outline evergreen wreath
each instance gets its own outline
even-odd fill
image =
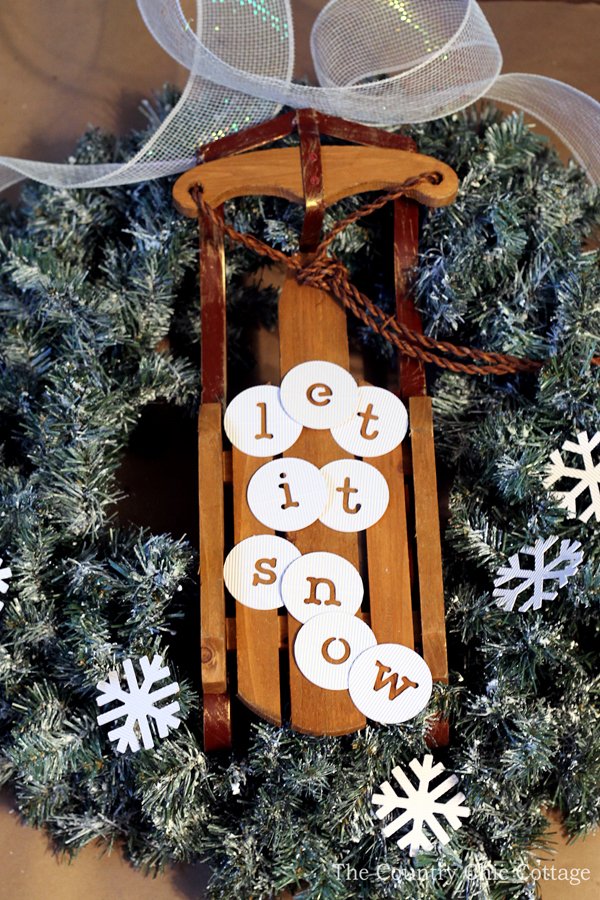
[[[600,223],[600,198],[577,165],[562,166],[553,149],[515,114],[505,118],[488,106],[413,128],[420,152],[441,158],[457,170],[462,185],[451,207],[424,211],[417,296],[427,333],[484,349],[548,361],[539,374],[480,378],[442,373],[433,384],[437,453],[453,477],[444,547],[450,686],[437,685],[428,711],[401,726],[371,727],[345,738],[315,738],[261,723],[253,726],[250,744],[235,746],[232,758],[208,757],[202,752],[198,656],[177,655],[171,643],[178,621],[198,604],[195,554],[184,541],[118,525],[116,473],[122,453],[147,403],[159,398],[195,412],[200,399],[196,225],[172,209],[172,179],[110,189],[69,191],[28,184],[19,211],[1,206],[0,426],[2,431],[0,553],[13,575],[0,618],[0,773],[15,786],[18,810],[27,822],[48,827],[58,847],[71,855],[91,840],[123,841],[134,864],[155,870],[175,861],[208,860],[214,869],[211,897],[259,898],[302,886],[304,898],[531,897],[530,853],[544,841],[543,805],[559,806],[575,835],[597,826],[600,808],[600,540],[597,522],[571,520],[543,484],[550,453],[576,434],[600,430],[599,368],[591,363],[600,339],[600,253],[582,246]],[[448,844],[413,858],[383,837],[370,797],[392,769],[426,753],[426,719],[435,708],[451,716],[450,747],[432,752],[459,780],[472,814]],[[119,754],[96,722],[95,684],[128,657],[162,655],[180,684],[181,727],[149,751]],[[525,614],[500,610],[492,594],[496,570],[523,546],[550,534],[582,543],[584,563],[555,600]],[[333,248],[360,287],[382,308],[393,309],[390,209],[345,229]],[[230,367],[239,374],[248,361],[247,329],[275,321],[276,292],[241,278],[262,263],[243,248],[231,246],[227,253]],[[227,204],[228,221],[287,251],[297,248],[302,211],[281,199],[249,197]],[[124,142],[92,130],[79,142],[75,162],[124,161],[148,135],[136,133]],[[370,352],[393,363],[391,348],[354,319],[350,335]],[[149,112],[153,127],[170,110],[176,95],[166,89]],[[352,197],[327,212],[326,228],[365,199]],[[348,880],[346,865],[370,873],[366,880]],[[399,879],[376,876],[379,864],[403,873]],[[172,350],[156,349],[168,334]]]

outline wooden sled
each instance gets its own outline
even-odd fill
[[[202,305],[202,405],[199,415],[199,476],[201,611],[201,653],[206,751],[231,747],[231,722],[227,670],[227,651],[236,651],[238,699],[262,718],[277,725],[282,723],[280,650],[289,652],[289,689],[292,728],[302,733],[340,735],[362,728],[367,722],[344,691],[326,691],[305,680],[294,661],[293,642],[300,625],[293,617],[270,610],[253,610],[237,602],[235,618],[227,617],[223,571],[226,512],[223,485],[233,483],[234,543],[252,535],[273,533],[254,518],[245,499],[248,482],[256,470],[270,460],[223,449],[222,416],[226,398],[226,325],[223,239],[220,230],[200,214],[200,285]],[[189,191],[200,184],[205,201],[216,209],[227,199],[250,194],[276,195],[306,206],[300,252],[310,255],[319,242],[325,208],[341,198],[364,191],[391,190],[412,176],[435,172],[442,176],[437,184],[419,184],[409,197],[395,201],[395,272],[398,320],[413,329],[420,330],[420,319],[409,296],[410,276],[417,262],[418,202],[435,207],[453,202],[459,185],[455,172],[441,162],[418,154],[413,140],[309,111],[301,110],[213,143],[199,152],[204,163],[181,176],[174,188],[174,204],[185,216],[198,217],[198,208]],[[359,553],[360,535],[333,531],[319,522],[288,536],[302,553],[325,550],[341,555],[358,567],[369,586],[370,612],[360,614],[369,623],[379,642],[395,642],[420,649],[436,681],[448,682],[439,521],[431,405],[421,364],[405,358],[399,360],[399,392],[409,410],[410,438],[389,455],[368,460],[387,478],[391,495],[389,507],[380,521],[366,531],[366,553]],[[290,272],[282,289],[279,306],[281,376],[301,362],[317,358],[350,368],[345,311],[327,292],[298,284]],[[327,432],[304,429],[295,445],[283,455],[302,457],[318,466],[348,456]],[[291,133],[297,128],[301,146],[246,152]],[[320,147],[320,132],[362,145]],[[448,743],[447,724],[432,723],[432,743]]]

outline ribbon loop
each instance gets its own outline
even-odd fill
[[[485,96],[520,107],[551,127],[596,182],[600,183],[600,104],[587,95],[553,79],[530,75],[499,75],[502,63],[499,45],[476,0],[331,0],[316,19],[311,36],[311,48],[321,87],[293,84],[294,36],[290,0],[197,0],[196,30],[185,18],[178,0],[137,0],[144,22],[164,49],[191,72],[179,103],[139,153],[125,165],[57,165],[0,157],[0,190],[26,177],[65,188],[105,186],[129,183],[181,172],[193,166],[197,147],[274,117],[283,103],[297,109],[310,108],[356,122],[387,127],[427,121],[452,114]]]

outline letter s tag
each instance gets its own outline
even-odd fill
[[[225,586],[237,601],[253,609],[275,609],[283,605],[280,591],[281,577],[289,565],[300,557],[300,553],[292,543],[276,535],[256,535],[239,542],[231,551],[226,558],[223,571]]]
[[[277,576],[275,571],[273,570],[277,564],[277,558],[261,558],[256,561],[255,566],[256,571],[252,581],[253,586],[273,584],[276,580]],[[267,569],[266,566],[272,567]]]

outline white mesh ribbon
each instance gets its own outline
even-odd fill
[[[193,165],[198,146],[272,118],[283,104],[298,108],[309,107],[351,120],[386,127],[426,121],[451,114],[485,96],[522,108],[552,128],[586,170],[593,181],[600,183],[600,104],[587,95],[553,79],[523,74],[499,75],[503,59],[494,34],[475,0],[331,0],[318,16],[311,33],[311,47],[320,87],[293,84],[294,38],[290,0],[198,0],[195,32],[185,20],[178,0],[137,0],[144,21],[160,45],[191,72],[180,101],[145,146],[127,164],[61,165],[0,157],[0,189],[28,177],[56,186],[77,187],[107,186],[135,182],[184,171]]]

